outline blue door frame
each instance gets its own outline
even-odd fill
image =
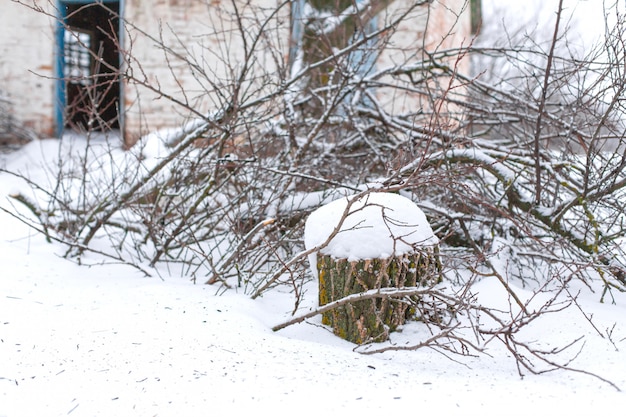
[[[55,67],[56,83],[55,94],[56,98],[55,103],[55,131],[58,138],[62,136],[65,125],[65,109],[67,104],[66,87],[66,83],[64,79],[64,56],[65,44],[64,37],[67,18],[66,5],[85,5],[95,3],[119,3],[119,8],[120,20],[118,36],[119,42],[123,42],[123,15],[125,0],[56,0],[57,12],[57,16],[55,58]],[[123,84],[120,78],[119,118],[120,129],[123,129],[124,123],[124,112],[122,108],[123,98]],[[120,56],[120,66],[122,61]]]

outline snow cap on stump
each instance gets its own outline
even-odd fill
[[[334,258],[354,261],[366,259],[387,258],[415,252],[418,247],[438,245],[439,241],[433,232],[422,210],[408,198],[392,193],[370,192],[355,200],[356,196],[341,198],[319,208],[310,214],[305,224],[304,241],[307,250],[323,245],[340,223],[346,208],[352,201],[348,213],[341,226],[340,230],[319,252],[324,255],[329,255]],[[317,278],[317,253],[309,255],[310,267]]]

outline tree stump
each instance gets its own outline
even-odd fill
[[[441,271],[438,253],[438,239],[434,234],[423,212],[410,199],[394,193],[374,192],[364,192],[360,195],[338,199],[319,208],[310,214],[305,225],[305,247],[310,250],[309,261],[314,276],[319,278],[319,302],[321,306],[341,299],[350,295],[383,288],[396,288],[434,285],[441,280]],[[338,336],[358,344],[383,341],[413,313],[410,301],[389,296],[357,301],[336,307],[323,315],[323,323],[329,325]]]
[[[436,251],[430,248],[424,248],[420,252],[382,259],[350,261],[346,259],[335,259],[331,256],[318,254],[317,266],[319,274],[319,302],[321,306],[353,294],[375,289],[394,287],[430,286],[440,282],[441,278],[439,261]],[[323,314],[322,323],[331,326],[336,335],[353,343],[380,342],[387,340],[390,333],[403,324],[415,311],[406,300],[387,298],[362,300],[341,306]]]

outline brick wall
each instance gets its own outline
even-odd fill
[[[469,45],[472,39],[471,30],[471,19],[468,0],[435,0],[431,4],[420,6],[412,10],[389,40],[389,44],[378,61],[378,69],[400,66],[409,63],[428,61],[428,54]],[[379,89],[378,96],[385,109],[396,114],[400,113],[413,112],[420,107],[428,110],[437,105],[426,96],[410,92],[413,87],[423,90],[423,85],[413,85],[413,82],[419,83],[419,72],[415,72],[412,80],[408,76],[396,77],[387,77],[382,81],[402,85],[406,89],[388,88]],[[388,9],[379,23],[379,26],[391,21],[409,10],[413,0],[396,0]],[[462,73],[468,73],[470,62],[469,56],[457,62],[456,57],[443,61],[452,67],[456,67]],[[429,88],[441,90],[459,86],[457,82],[443,76],[437,83],[429,83]]]
[[[212,0],[154,0],[150,1],[126,0],[123,14],[128,23],[122,45],[127,58],[122,70],[135,77],[136,81],[128,81],[124,87],[124,116],[127,141],[131,142],[140,136],[158,129],[177,127],[187,120],[224,107],[233,87],[230,81],[241,70],[244,49],[230,1]],[[44,136],[54,133],[55,72],[54,67],[55,19],[13,2],[4,2],[0,16],[2,39],[0,45],[0,89],[7,93],[13,104],[16,121]],[[378,59],[377,68],[423,58],[424,50],[438,50],[469,43],[470,13],[464,10],[465,0],[435,0],[431,5],[418,7],[391,38],[390,48]],[[252,75],[268,74],[268,77],[253,79],[245,92],[258,95],[278,81],[277,66],[286,63],[289,45],[290,7],[284,7],[270,21],[260,49],[271,43],[272,53],[257,53]],[[422,96],[399,93],[390,89],[380,89],[378,93],[380,99],[389,110],[398,111],[429,105]],[[257,0],[253,2],[241,0],[238,4],[240,18],[244,20],[262,20],[275,10],[282,0]],[[412,0],[397,0],[378,17],[380,26],[407,8]],[[54,15],[53,2],[27,0]],[[161,40],[168,47],[167,52],[157,45]],[[194,67],[175,54],[190,58]],[[441,28],[453,28],[442,35]],[[257,25],[244,23],[244,27],[253,28]],[[183,104],[177,106],[166,96]],[[462,68],[470,63],[466,61],[459,63]]]
[[[128,68],[138,80],[129,82],[126,86],[125,102],[126,110],[126,130],[131,140],[153,130],[181,125],[187,119],[226,107],[225,98],[230,96],[233,86],[231,81],[242,68],[244,50],[243,43],[230,2],[210,1],[206,3],[195,0],[157,0],[150,2],[128,0],[124,16],[138,29],[128,27],[125,43],[133,48],[129,51],[133,57]],[[258,0],[253,2],[240,2],[239,15],[243,21],[266,18],[281,0]],[[284,39],[283,51],[277,51],[280,59],[286,57],[289,23],[289,7],[283,7],[280,13],[271,20],[267,30],[274,31],[265,39]],[[275,70],[276,66],[270,54],[257,54],[251,74]],[[175,105],[150,88],[155,87],[184,105]],[[157,46],[154,39],[162,40],[171,50],[167,53]],[[256,87],[262,88],[267,80],[258,80]],[[186,56],[193,65],[174,55]],[[245,26],[249,28],[257,28],[255,23]],[[246,40],[251,45],[252,37]]]
[[[213,0],[213,4],[220,4],[220,8],[192,0],[156,0],[149,3],[128,0],[125,14],[128,20],[154,37],[163,40],[173,51],[192,57],[204,71],[194,70],[189,65],[156,47],[154,42],[134,29],[128,31],[133,46],[132,53],[138,61],[130,67],[136,77],[139,73],[139,65],[147,83],[159,86],[162,91],[188,105],[200,113],[221,108],[224,104],[216,89],[226,91],[233,87],[226,82],[240,67],[243,50],[241,41],[231,10],[226,9],[220,15],[219,11],[231,3]],[[465,0],[435,0],[432,4],[416,8],[400,26],[390,40],[390,48],[380,57],[377,68],[423,59],[425,50],[430,52],[470,44],[470,12]],[[126,127],[128,132],[137,136],[152,130],[180,124],[186,117],[194,117],[193,113],[173,104],[147,88],[136,83],[126,85]],[[380,90],[378,94],[387,109],[394,112],[411,110],[418,106],[433,105],[425,97],[414,94],[406,94],[390,88]],[[274,31],[266,39],[282,39],[279,54],[286,57],[289,37],[289,8],[285,7],[276,17],[270,26]],[[281,1],[273,0],[253,1],[254,6],[241,6],[240,14],[244,20],[265,15]],[[396,0],[379,18],[380,27],[405,11],[413,1],[409,0]],[[271,71],[275,66],[270,53],[260,57],[259,71]],[[462,71],[469,65],[469,58],[458,63],[450,62]],[[437,88],[446,88],[450,79],[442,79]],[[186,92],[182,91],[179,81],[183,83]]]
[[[22,128],[34,131],[39,135],[48,136],[54,134],[54,60],[53,56],[55,20],[12,1],[3,1],[0,14],[0,27],[2,32],[0,36],[0,88],[10,101],[14,122]],[[39,1],[37,4],[49,13],[53,11],[49,3]]]

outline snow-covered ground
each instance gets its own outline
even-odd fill
[[[285,415],[402,415],[481,416],[529,415],[536,416],[624,416],[626,394],[587,374],[559,371],[521,378],[509,353],[499,344],[490,344],[485,355],[450,359],[430,349],[369,355],[355,353],[353,345],[338,338],[322,326],[318,317],[273,333],[271,327],[291,317],[293,295],[275,290],[254,301],[235,290],[216,296],[216,287],[193,284],[187,277],[163,274],[163,278],[147,278],[125,265],[79,266],[61,257],[63,247],[47,242],[4,211],[0,213],[0,416],[189,416],[257,414]],[[581,287],[580,304],[593,319],[597,331],[575,307],[547,316],[534,324],[526,338],[549,346],[561,346],[584,335],[583,349],[571,366],[601,375],[626,391],[626,311],[623,297],[617,304],[599,304],[599,296]],[[52,141],[45,144],[32,143],[17,153],[0,156],[0,167],[36,172],[43,148],[50,153]],[[507,306],[507,296],[495,278],[480,281],[475,288],[482,303]],[[0,207],[12,208],[8,194],[21,187],[15,178],[0,172]],[[421,339],[420,326],[407,325],[402,334],[394,334],[395,341]],[[303,311],[316,305],[316,289],[313,283],[307,290]],[[90,254],[81,260],[96,264],[100,261]],[[516,288],[520,296],[530,296],[524,289]]]

